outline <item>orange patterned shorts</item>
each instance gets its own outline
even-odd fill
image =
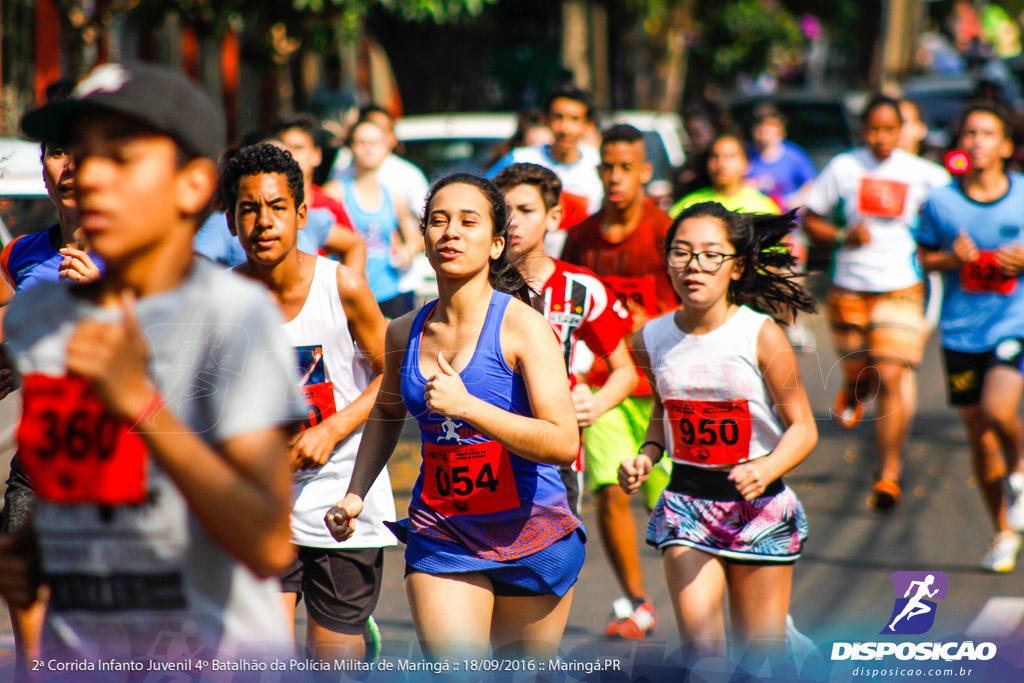
[[[903,362],[912,368],[921,362],[926,334],[924,315],[924,284],[920,283],[909,288],[888,292],[860,292],[832,286],[827,297],[827,307],[834,341],[843,361]]]

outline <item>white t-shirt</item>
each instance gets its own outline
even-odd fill
[[[757,352],[760,331],[769,317],[743,306],[716,330],[700,335],[686,334],[676,325],[674,311],[646,323],[642,330],[644,344],[654,373],[658,395],[665,408],[664,431],[667,449],[674,462],[695,467],[712,467],[735,464],[767,455],[776,447],[784,431],[759,366]]]
[[[23,382],[24,416],[18,442],[22,460],[38,494],[33,517],[52,596],[47,609],[44,638],[47,646],[63,647],[88,658],[161,655],[174,643],[190,652],[227,657],[291,651],[290,637],[280,602],[278,579],[260,580],[208,536],[175,483],[152,458],[139,455],[137,434],[122,434],[106,429],[119,425],[66,369],[66,349],[75,324],[85,319],[118,320],[120,310],[99,307],[74,295],[65,283],[42,283],[15,298],[3,324]],[[293,422],[301,417],[297,381],[281,329],[281,316],[263,288],[199,258],[179,287],[137,300],[135,313],[149,347],[149,373],[170,411],[208,444],[214,447],[236,437]],[[35,447],[29,448],[41,478],[31,472],[25,446],[34,438]]]
[[[301,389],[317,424],[330,415],[323,414],[339,411],[357,399],[370,383],[373,373],[363,359],[350,334],[347,317],[338,294],[337,277],[338,263],[318,256],[309,293],[300,312],[282,326],[288,341],[295,348],[300,374]],[[291,521],[293,543],[300,546],[337,549],[382,547],[397,544],[396,537],[382,523],[396,519],[394,500],[387,469],[383,470],[364,498],[364,507],[352,537],[339,544],[330,534],[323,520],[327,510],[339,500],[347,490],[363,431],[362,425],[337,444],[328,462],[320,469],[295,472],[292,495],[293,505]]]
[[[563,190],[586,199],[589,214],[595,213],[601,208],[603,197],[603,185],[596,169],[600,163],[600,155],[598,150],[584,145],[579,145],[580,158],[570,164],[559,163],[550,156],[550,145],[535,145],[535,146],[515,148],[488,170],[487,177],[492,178],[505,168],[516,163],[533,163],[546,167],[555,173],[562,182]]]
[[[880,162],[864,147],[834,157],[811,186],[806,202],[807,208],[842,227],[851,228],[861,222],[865,223],[870,235],[870,243],[857,247],[841,246],[834,255],[832,281],[837,286],[855,291],[885,292],[908,288],[921,280],[921,272],[916,260],[916,234],[919,223],[919,209],[930,190],[950,183],[950,177],[946,169],[897,148],[887,160]]]

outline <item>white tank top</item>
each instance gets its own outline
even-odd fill
[[[643,339],[654,373],[658,393],[665,407],[665,442],[673,462],[700,467],[716,467],[735,464],[769,454],[780,440],[783,430],[758,365],[757,347],[760,330],[769,317],[743,306],[719,328],[702,335],[685,334],[676,324],[672,312],[647,323],[643,329]]]
[[[297,353],[300,378],[299,389],[304,396],[308,407],[307,427],[316,424],[353,402],[367,387],[373,374],[353,341],[337,286],[337,263],[318,256],[307,299],[297,316],[283,325],[284,334]],[[324,522],[326,511],[344,496],[347,490],[362,433],[361,425],[337,445],[327,464],[318,470],[296,473],[292,493],[293,507],[291,516],[292,542],[301,546],[325,548],[371,548],[397,544],[395,537],[382,522],[395,520],[395,507],[387,468],[383,470],[366,495],[363,509],[352,537],[340,544],[331,536]]]

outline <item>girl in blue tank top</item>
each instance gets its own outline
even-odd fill
[[[502,193],[487,181],[464,173],[441,179],[429,193],[423,226],[427,257],[437,274],[439,299],[393,322],[388,331],[386,364],[381,389],[366,428],[347,495],[328,513],[325,521],[338,541],[348,537],[362,508],[362,498],[395,448],[407,411],[417,420],[421,432],[423,461],[406,520],[394,525],[395,534],[407,544],[407,587],[413,619],[426,657],[486,656],[489,649],[516,648],[512,654],[542,658],[555,656],[567,618],[574,584],[584,558],[583,524],[571,514],[557,467],[572,462],[579,450],[578,431],[558,344],[544,317],[508,293],[525,289],[525,282],[506,257],[508,214]]]
[[[375,297],[387,317],[395,318],[409,311],[413,306],[411,293],[402,292],[399,284],[403,269],[409,268],[413,254],[419,250],[420,238],[410,226],[411,217],[404,203],[390,193],[377,177],[378,169],[388,155],[384,131],[373,121],[364,120],[357,123],[351,130],[349,143],[353,154],[352,172],[342,178],[344,201],[355,227],[365,242],[367,253],[365,272],[366,278]]]

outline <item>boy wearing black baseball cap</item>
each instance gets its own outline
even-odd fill
[[[20,454],[38,495],[32,528],[0,542],[0,590],[14,605],[32,600],[42,574],[52,591],[45,632],[46,645],[75,658],[153,655],[168,638],[188,642],[191,655],[228,657],[285,650],[288,639],[273,576],[291,563],[289,477],[285,428],[300,415],[295,373],[289,366],[278,314],[261,287],[192,257],[191,240],[217,186],[216,158],[224,142],[224,120],[215,103],[182,76],[153,66],[108,64],[98,68],[77,85],[70,98],[30,112],[21,122],[27,136],[66,141],[77,166],[75,185],[81,228],[95,253],[105,260],[108,271],[95,283],[73,286],[42,283],[14,300],[3,326],[22,378],[24,406],[18,437]]]

